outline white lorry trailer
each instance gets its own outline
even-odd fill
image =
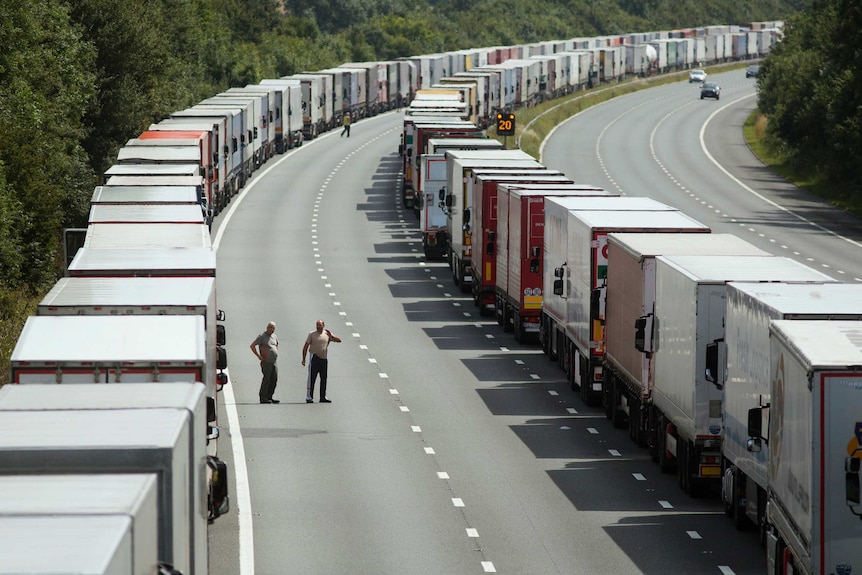
[[[208,368],[205,378],[200,380],[207,385],[207,398],[208,422],[217,423],[217,391],[226,381],[226,376],[222,375],[227,368],[226,344],[226,330],[223,324],[225,313],[217,308],[215,277],[76,277],[60,279],[37,306],[37,316],[197,316],[203,318],[206,342],[206,363]],[[23,347],[18,351],[22,354],[28,353]],[[32,345],[40,345],[36,340]]]
[[[788,258],[772,256],[701,256],[660,256],[656,258],[656,308],[651,337],[643,330],[644,347],[653,350],[654,374],[653,400],[650,406],[648,441],[653,459],[657,461],[662,472],[677,471],[680,488],[696,496],[710,487],[719,485],[721,474],[722,407],[724,374],[722,370],[707,377],[706,369],[708,345],[725,340],[726,284],[731,281],[817,283],[834,281],[829,276]]]
[[[499,141],[485,138],[447,138],[442,136],[428,139],[427,144],[427,153],[419,155],[421,169],[416,171],[421,177],[414,207],[419,212],[420,230],[423,235],[423,247],[426,257],[430,259],[445,258],[448,253],[448,241],[446,237],[446,227],[447,219],[444,201],[439,191],[446,189],[446,160],[443,152],[454,149],[458,150],[501,149],[502,145]]]
[[[603,397],[602,363],[605,345],[605,318],[607,287],[607,235],[613,232],[669,232],[710,233],[710,228],[672,207],[648,198],[632,197],[549,198],[545,202],[544,245],[543,302],[541,328],[550,338],[549,348],[555,350],[573,388],[580,390],[581,399],[589,405],[599,404]]]
[[[708,354],[707,369],[714,373],[721,369],[717,359],[726,356],[727,375],[724,387],[723,410],[724,432],[722,444],[722,493],[727,513],[740,529],[752,523],[764,530],[768,483],[769,443],[763,444],[760,451],[749,451],[747,427],[749,411],[771,403],[771,374],[769,370],[769,325],[772,320],[862,320],[862,286],[842,283],[806,284],[754,284],[733,282],[727,288],[726,342],[716,343],[722,353]]]
[[[207,221],[198,206],[183,204],[137,204],[128,203],[124,204],[92,204],[88,218],[88,224],[148,224],[152,223],[161,224],[202,224],[211,225],[211,220]]]
[[[90,201],[91,205],[96,204],[105,205],[143,204],[152,205],[201,205],[201,193],[199,189],[193,186],[96,186]]]
[[[0,521],[9,517],[76,518],[85,520],[90,517],[121,517],[129,519],[131,528],[131,571],[123,571],[135,575],[153,575],[158,570],[158,527],[157,478],[155,474],[105,474],[101,475],[20,475],[0,476],[0,492],[4,493],[0,501]],[[39,558],[33,557],[30,562],[32,568]],[[3,566],[0,562],[0,572],[9,573]]]
[[[648,412],[653,384],[653,369],[652,350],[637,350],[634,335],[638,323],[653,322],[656,293],[656,255],[770,255],[733,234],[615,233],[608,235],[608,279],[606,321],[608,327],[603,368],[606,411],[616,427],[628,426],[631,439],[642,446],[646,445],[648,426]]]
[[[169,383],[128,384],[120,386],[92,384],[83,384],[59,386],[4,386],[0,391],[0,418],[7,412],[38,411],[82,411],[128,409],[143,410],[175,409],[188,414],[188,432],[192,442],[191,451],[194,457],[200,457],[199,445],[206,445],[209,439],[218,435],[208,424],[203,390],[199,383],[179,382]],[[209,519],[213,520],[228,511],[229,503],[227,488],[226,468],[223,462],[213,455],[206,455],[206,471],[207,487],[204,511]],[[190,532],[178,534],[197,562],[205,562],[207,555],[207,536],[206,523],[199,520],[194,520],[189,523]],[[78,505],[85,502],[84,495],[92,492],[93,487],[88,487],[77,500]],[[199,485],[191,484],[187,487],[193,495],[199,491]],[[58,480],[68,477],[47,475],[43,481]],[[157,525],[160,534],[169,528],[161,523]],[[109,476],[96,475],[91,477],[97,481]],[[135,476],[119,475],[126,482]],[[192,469],[201,463],[195,460],[192,464]],[[191,480],[197,481],[200,477],[192,475]],[[103,499],[99,502],[104,505],[108,500]],[[8,479],[0,476],[0,482]],[[67,507],[76,508],[70,502]],[[193,508],[189,513],[197,513]]]
[[[470,194],[471,170],[478,169],[498,168],[502,170],[546,170],[548,169],[528,154],[520,150],[447,150],[445,154],[447,166],[447,180],[446,193],[444,202],[447,214],[448,262],[452,270],[454,284],[460,286],[463,292],[468,293],[472,291],[473,274],[471,261],[472,251],[472,239],[470,214],[473,200]]]
[[[10,516],[0,517],[0,572],[9,575],[55,575],[59,574],[124,575],[176,574],[178,571],[159,569],[155,565],[149,571],[141,571],[141,565],[148,561],[148,549],[136,549],[132,519],[119,515],[96,516]]]
[[[769,404],[753,409],[749,419],[749,435],[753,450],[768,442],[770,449],[767,481],[768,485],[766,548],[767,552],[767,572],[771,575],[850,575],[862,564],[862,502],[860,498],[860,470],[862,459],[862,322],[774,320],[770,327],[769,361],[771,380],[771,399]]]
[[[159,532],[159,556],[187,575],[205,575],[207,571],[207,549],[197,550],[190,543],[189,534],[193,532],[192,524],[205,531],[207,522],[205,445],[194,440],[188,412],[183,409],[138,409],[5,411],[0,418],[0,475],[36,474],[45,475],[93,473],[156,473],[158,479],[159,524],[166,529]]]
[[[80,248],[66,270],[69,277],[148,277],[193,276],[216,277],[216,253],[211,248],[199,247],[188,247],[172,248],[167,247],[150,249],[118,248],[114,249]]]
[[[182,225],[153,223],[141,224],[93,224],[88,226],[84,241],[84,248],[116,249],[129,248],[140,249],[163,248],[212,248],[211,236],[208,226],[204,224],[188,224]]]

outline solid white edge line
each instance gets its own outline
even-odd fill
[[[786,208],[767,198],[745,184],[740,180],[734,176],[712,156],[707,147],[704,134],[710,122],[720,113],[732,106],[746,99],[757,96],[754,94],[744,96],[728,103],[714,111],[706,120],[702,126],[699,135],[700,144],[703,152],[712,163],[730,179],[744,190],[771,206],[818,230],[840,239],[856,247],[862,247],[861,244],[834,231],[826,228]]]
[[[253,519],[247,466],[239,419],[232,387],[228,385],[221,390],[225,393],[224,405],[230,427],[232,452],[234,460],[234,473],[236,488],[234,503],[238,519],[239,565],[239,575],[255,575],[254,552]],[[233,214],[243,200],[256,183],[288,157],[308,148],[304,146],[284,154],[250,181],[232,201],[212,241],[213,250],[217,252],[222,238]]]
[[[234,459],[234,473],[236,486],[235,503],[239,527],[239,566],[241,575],[251,575],[255,573],[254,558],[254,543],[249,481],[242,435],[240,430],[238,414],[236,408],[235,399],[231,385],[227,385],[222,390],[225,394],[224,406],[227,413],[230,429],[232,450]]]

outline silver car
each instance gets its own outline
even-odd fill
[[[689,78],[689,83],[697,82],[702,83],[706,81],[707,75],[705,71],[701,69],[695,69],[690,71]]]

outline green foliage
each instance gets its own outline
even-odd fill
[[[80,143],[88,133],[82,122],[83,110],[94,95],[94,52],[91,46],[82,40],[81,30],[71,22],[65,6],[52,0],[39,0],[23,3],[12,0],[0,0],[0,45],[14,48],[0,51],[0,206],[3,223],[0,227],[0,288],[39,290],[55,281],[60,232],[61,227],[80,220],[86,213],[88,201],[95,181]]]
[[[118,148],[153,122],[224,89],[279,76],[335,66],[346,61],[389,59],[465,48],[711,24],[780,19],[807,5],[808,0],[605,0],[411,0],[407,3],[389,0],[217,0],[0,0],[0,171],[0,290],[20,290],[36,293],[53,283],[59,270],[62,227],[83,227],[96,178],[113,163]],[[789,142],[821,161],[850,158],[859,147],[859,54],[850,44],[862,21],[853,0],[818,0],[817,6],[830,9],[809,22],[800,17],[794,42],[784,50],[788,60],[768,64],[762,87],[777,79],[789,82],[793,93],[772,98],[776,141]]]
[[[768,136],[785,151],[792,166],[815,179],[838,182],[862,192],[862,169],[858,160],[858,151],[862,145],[862,58],[855,39],[862,24],[862,10],[858,3],[848,0],[818,0],[809,12],[799,14],[788,22],[785,39],[776,47],[763,64],[758,81],[758,103],[760,110],[768,116]]]

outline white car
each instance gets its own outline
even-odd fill
[[[702,83],[706,81],[707,75],[705,71],[701,69],[695,69],[690,72],[689,77],[689,83],[695,82]]]

